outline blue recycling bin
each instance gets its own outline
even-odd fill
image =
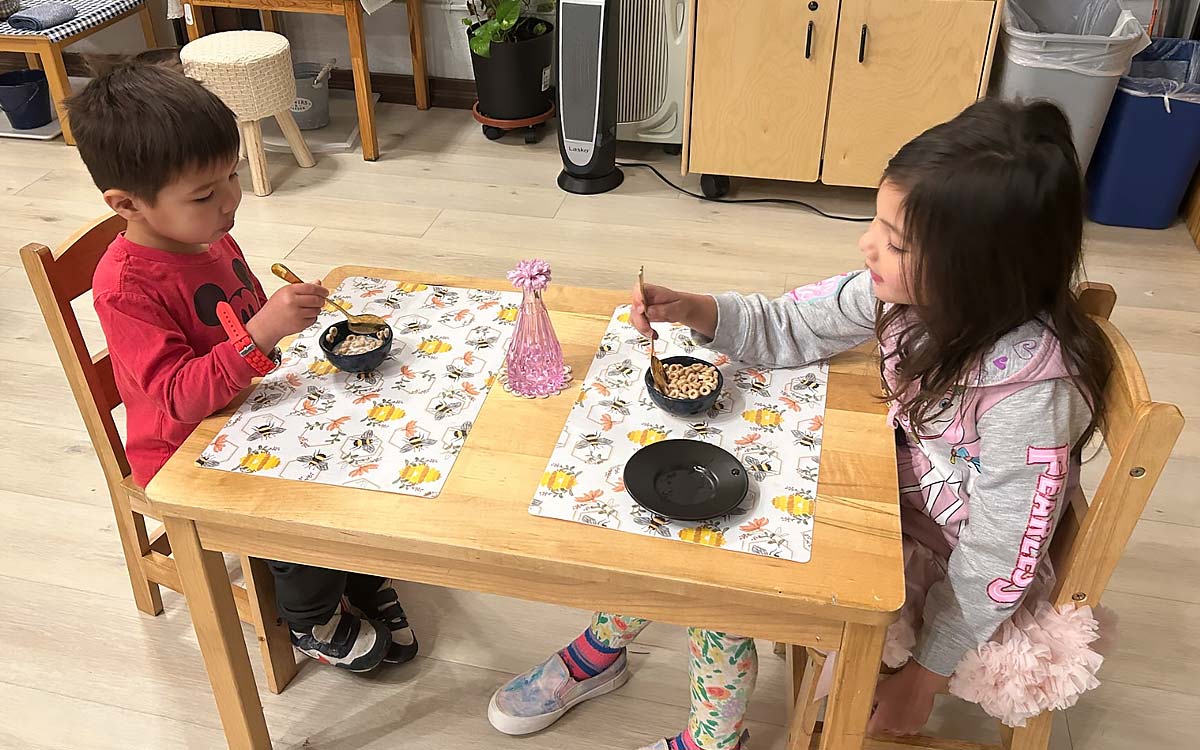
[[[1157,229],[1167,228],[1174,222],[1190,181],[1200,162],[1200,41],[1160,38],[1134,58],[1129,75],[1122,78],[1110,109],[1088,173],[1090,219],[1101,224]]]

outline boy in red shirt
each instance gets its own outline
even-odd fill
[[[239,134],[235,116],[221,100],[172,66],[133,61],[118,64],[100,75],[67,104],[81,157],[109,207],[127,220],[127,230],[115,239],[98,265],[93,280],[94,304],[107,340],[117,385],[127,410],[127,454],[135,482],[144,487],[204,418],[219,410],[279,362],[277,342],[314,324],[329,292],[318,284],[286,285],[268,299],[229,233],[242,196],[237,174]],[[418,646],[390,580],[301,565],[272,562],[279,612],[288,622],[295,647],[317,660],[354,671],[367,671],[386,661],[397,663],[413,659]]]

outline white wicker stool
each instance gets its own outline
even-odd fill
[[[312,167],[315,163],[290,110],[295,96],[295,84],[288,40],[279,34],[256,31],[228,31],[205,36],[186,44],[180,54],[185,73],[202,84],[226,103],[238,118],[242,139],[242,146],[248,159],[255,195],[270,195],[272,188],[267,172],[260,121],[268,117],[275,117],[300,167]]]

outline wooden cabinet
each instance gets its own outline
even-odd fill
[[[984,93],[1001,14],[997,0],[695,0],[695,26],[690,71],[692,84],[684,170],[706,174],[824,182],[838,185],[875,186],[890,156],[915,135],[954,116]]]
[[[820,0],[811,11],[806,0],[700,0],[696,9],[696,40],[704,40],[694,50],[690,159],[692,171],[724,175],[812,181],[818,179],[837,23],[837,0]]]

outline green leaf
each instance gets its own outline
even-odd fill
[[[469,26],[473,25],[473,23],[472,19],[468,17],[463,17],[462,21],[464,25],[469,27]]]
[[[539,21],[534,25],[533,29],[533,33],[539,36],[545,34],[548,30],[547,24]]]
[[[506,31],[514,27],[520,17],[521,5],[521,0],[500,0],[497,6],[495,19],[498,23],[500,29]]]
[[[535,12],[539,14],[548,14],[554,12],[556,4],[553,2],[544,2],[535,6]]]

